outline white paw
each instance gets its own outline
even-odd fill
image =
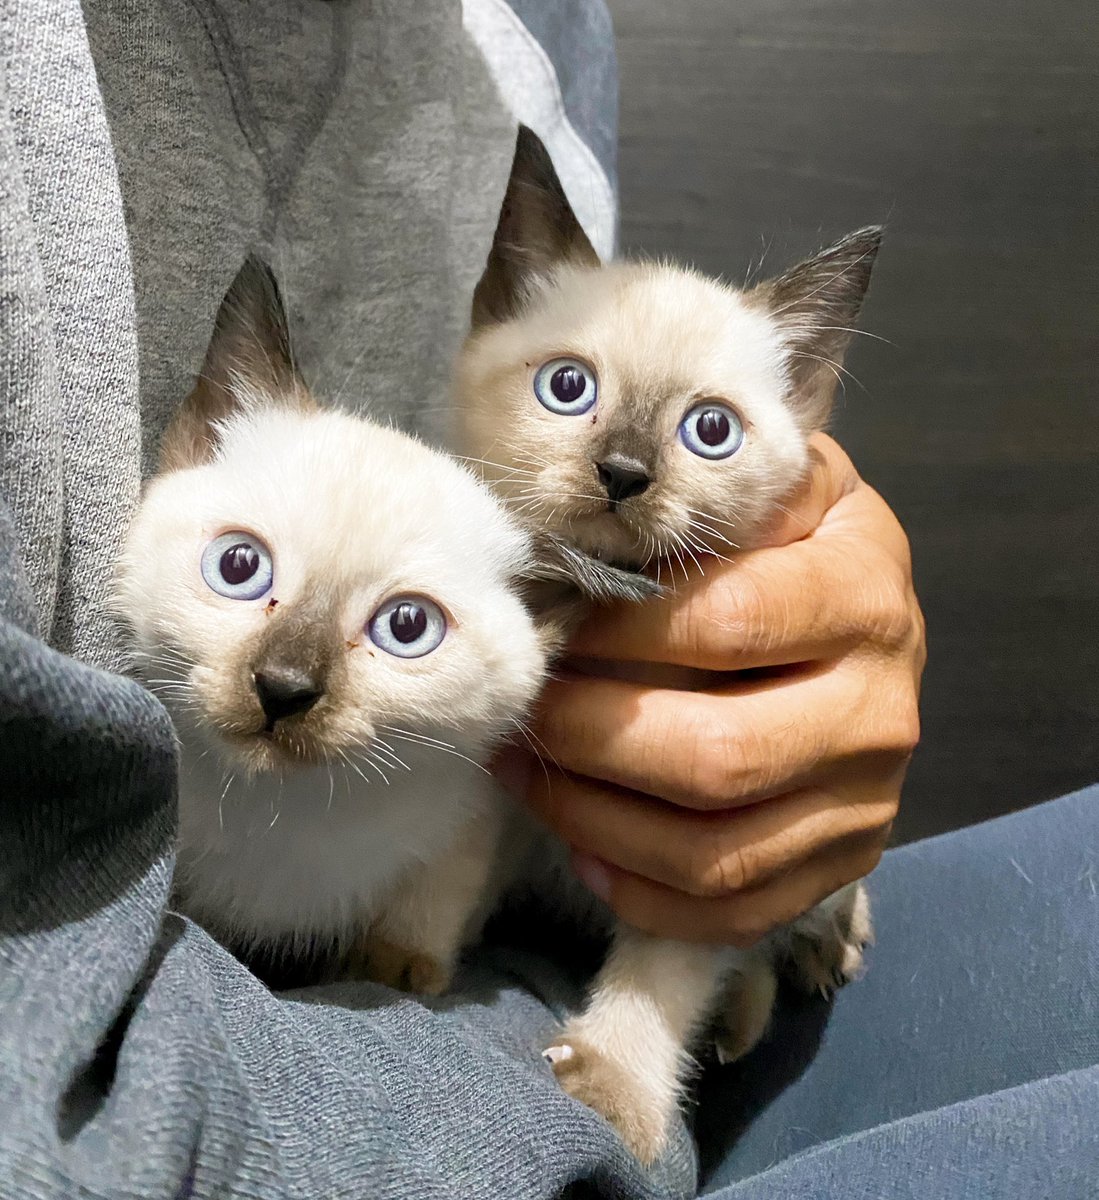
[[[808,991],[817,991],[827,998],[840,988],[859,977],[863,973],[865,948],[874,939],[868,897],[864,887],[859,886],[848,911],[837,913],[833,919],[809,932],[795,932],[790,938],[790,953],[795,981]]]
[[[650,1165],[659,1157],[666,1145],[668,1125],[675,1110],[676,1100],[674,1094],[663,1100],[652,1093],[647,1081],[634,1076],[608,1055],[580,1039],[569,1037],[568,1041],[554,1043],[543,1052],[564,1091],[600,1114],[614,1127],[627,1147],[643,1164]]]
[[[770,1023],[777,990],[777,981],[771,961],[767,959],[749,964],[742,970],[733,975],[727,985],[715,1035],[715,1048],[718,1061],[723,1065],[736,1061],[750,1052],[765,1034]]]

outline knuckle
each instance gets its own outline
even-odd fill
[[[689,777],[689,786],[694,797],[706,807],[720,807],[729,799],[735,776],[733,761],[735,739],[727,724],[707,713],[697,719],[692,738],[693,747]]]
[[[914,695],[907,692],[893,708],[887,734],[885,748],[893,751],[905,761],[912,755],[919,743],[921,732],[921,725],[918,704]]]
[[[864,619],[866,626],[875,642],[891,651],[905,650],[910,646],[919,625],[914,619],[910,581],[897,563],[890,561],[876,577],[866,594]]]
[[[690,639],[692,648],[700,658],[710,657],[715,643],[727,654],[733,654],[750,641],[752,634],[751,607],[747,602],[743,581],[728,571],[714,575],[705,589],[696,597],[689,614]]]

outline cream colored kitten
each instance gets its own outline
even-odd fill
[[[878,249],[880,230],[864,229],[769,282],[743,292],[668,263],[600,263],[570,208],[547,154],[531,131],[521,129],[513,169],[489,261],[473,300],[474,327],[456,367],[456,443],[519,515],[593,555],[632,567],[733,553],[764,543],[787,497],[806,477],[810,462],[808,439],[829,417],[839,372]],[[546,1052],[565,1088],[609,1117],[642,1160],[650,1161],[662,1150],[690,1048],[725,992],[731,999],[719,1049],[727,1059],[747,1052],[764,1033],[775,998],[775,966],[788,964],[803,984],[827,990],[855,976],[872,929],[862,885],[851,885],[749,953],[661,940],[622,928],[586,1005]],[[618,671],[668,686],[696,686],[696,677],[623,665]]]
[[[181,746],[178,888],[184,908],[233,947],[306,951],[333,945],[369,947],[372,976],[420,991],[444,990],[458,949],[479,919],[504,811],[481,764],[492,744],[523,714],[542,682],[546,658],[541,635],[516,590],[536,572],[530,538],[464,467],[399,432],[315,404],[293,363],[278,289],[263,263],[247,261],[223,302],[201,378],[164,439],[161,464],[132,523],[119,573],[117,606],[132,628],[139,665],[175,718]]]

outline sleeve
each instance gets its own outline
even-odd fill
[[[110,572],[139,485],[141,450],[133,278],[112,140],[78,0],[13,0],[0,14],[0,756],[0,1196],[7,1200],[83,1197],[135,1200],[266,1198],[550,1197],[574,1188],[586,1195],[645,1197],[694,1194],[694,1158],[686,1137],[656,1173],[643,1175],[603,1122],[562,1093],[538,1053],[558,1016],[578,994],[566,971],[546,955],[488,952],[464,974],[462,993],[428,1005],[366,983],[273,994],[199,928],[170,910],[177,772],[174,736],[166,712],[142,687],[118,674],[122,644],[109,612]],[[141,48],[154,59],[176,49],[169,33]],[[173,115],[150,100],[150,121]]]
[[[80,1196],[132,1200],[256,1197],[549,1197],[582,1180],[591,1195],[638,1197],[693,1194],[694,1162],[687,1139],[654,1176],[644,1177],[602,1121],[561,1093],[538,1052],[558,1013],[576,993],[553,962],[499,953],[466,970],[460,995],[429,1005],[370,984],[344,984],[275,995],[196,926],[169,911],[176,763],[170,720],[157,701],[134,682],[78,663],[48,648],[32,633],[33,613],[7,509],[0,511],[0,1017],[0,1195],[9,1200]]]

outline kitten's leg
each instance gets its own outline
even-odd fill
[[[594,982],[584,1011],[571,1019],[545,1052],[564,1090],[602,1114],[615,1126],[626,1145],[644,1163],[652,1163],[663,1150],[681,1090],[681,1080],[689,1060],[687,1049],[700,1026],[710,1015],[725,971],[735,960],[736,952],[711,946],[656,939],[619,924],[611,952]]]
[[[747,952],[736,967],[725,988],[719,1023],[714,1037],[718,1060],[723,1064],[734,1062],[749,1053],[763,1037],[770,1023],[777,991],[777,979],[771,954],[768,950]]]
[[[345,975],[365,977],[411,993],[438,995],[448,990],[460,952],[487,914],[500,827],[499,813],[492,809],[472,819],[445,853],[407,873],[388,898],[367,932],[356,940],[344,962]]]
[[[869,900],[864,883],[858,881],[836,892],[793,923],[785,937],[787,957],[792,967],[793,980],[808,991],[818,991],[826,996],[856,978],[862,969],[864,948],[873,938]]]

